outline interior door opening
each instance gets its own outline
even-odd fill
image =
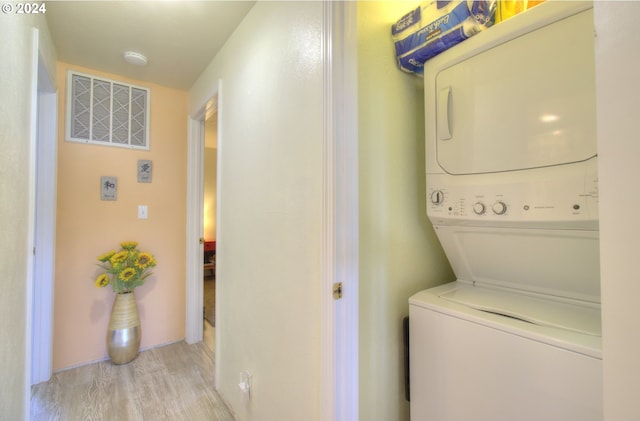
[[[205,181],[205,137],[206,125],[215,123],[214,138],[217,151],[221,151],[220,123],[222,111],[219,106],[222,102],[222,81],[218,80],[217,85],[212,87],[212,94],[195,113],[190,115],[188,119],[188,150],[187,199],[186,304],[185,341],[190,344],[204,341],[212,349],[220,345],[219,329],[205,329],[204,283],[205,275],[211,276],[211,270],[205,271],[204,259],[205,233],[205,205],[204,201]],[[218,216],[217,203],[208,203],[207,213],[209,218],[219,220]],[[219,379],[220,353],[214,351],[214,369],[213,378]],[[215,159],[215,179],[219,179],[221,165],[218,161],[219,152]],[[214,305],[214,323],[219,326],[219,305]],[[222,236],[221,224],[217,223],[215,230],[215,238]],[[220,195],[216,181],[216,196]],[[213,274],[219,271],[214,269]],[[213,302],[218,301],[216,296]]]
[[[216,219],[217,163],[218,113],[215,106],[205,117],[204,127],[203,174],[203,237],[204,241],[203,254],[203,339],[213,352],[215,348],[216,278]]]

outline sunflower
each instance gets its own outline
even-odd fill
[[[136,248],[138,244],[136,241],[125,241],[120,244],[121,248],[127,250],[132,250]]]
[[[119,252],[118,252],[111,256],[109,260],[112,266],[118,266],[125,262],[128,257],[129,253],[128,251],[124,250]]]
[[[127,267],[118,275],[119,279],[126,283],[127,282],[131,281],[136,275],[136,270],[130,267]]]
[[[143,270],[156,264],[155,260],[151,254],[146,252],[141,252],[138,256],[134,263],[137,268],[141,270]]]
[[[104,287],[109,284],[110,280],[109,281],[109,276],[105,273],[103,273],[96,278],[95,282],[95,286],[100,288]]]
[[[157,265],[157,261],[151,253],[139,251],[137,247],[139,242],[133,241],[124,241],[120,243],[120,249],[109,251],[99,256],[97,266],[101,269],[102,273],[93,280],[96,287],[104,287],[110,284],[114,292],[119,293],[133,292],[135,288],[144,284],[146,280],[151,274],[151,269]]]
[[[98,257],[98,260],[103,263],[108,261],[114,254],[116,254],[115,250],[112,250]]]

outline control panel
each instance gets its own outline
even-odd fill
[[[441,225],[450,224],[480,225],[510,223],[523,226],[543,224],[547,226],[555,224],[570,227],[576,224],[598,225],[598,190],[596,173],[587,174],[583,172],[565,177],[559,177],[547,179],[530,179],[514,176],[506,183],[504,174],[501,179],[477,175],[462,178],[445,174],[428,174],[427,203],[427,213],[433,223]]]

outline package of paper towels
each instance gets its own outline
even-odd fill
[[[415,9],[408,13],[392,26],[392,38],[394,42],[398,62],[401,69],[413,73],[422,74],[425,61],[492,25],[495,12],[496,0],[475,0],[449,1],[431,0],[423,3]]]

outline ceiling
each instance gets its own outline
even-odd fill
[[[256,1],[222,0],[148,0],[140,1],[47,1],[46,17],[54,44],[60,61],[182,90],[188,91]],[[126,50],[144,54],[149,61],[144,68],[125,63],[123,55]]]

